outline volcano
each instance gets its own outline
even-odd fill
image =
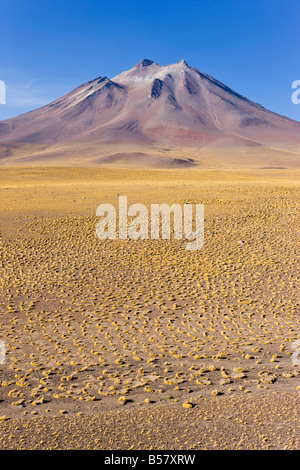
[[[246,98],[212,77],[187,64],[184,60],[174,64],[163,66],[145,58],[131,69],[120,74],[113,78],[99,77],[78,87],[66,95],[47,105],[17,117],[0,122],[0,161],[2,165],[28,165],[91,166],[96,165],[134,167],[161,167],[246,168],[300,167],[300,123],[272,112]]]

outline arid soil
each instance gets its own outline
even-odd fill
[[[297,260],[299,216],[299,171],[275,169],[240,171],[78,169],[74,168],[3,168],[0,175],[1,251],[1,271],[0,338],[6,345],[6,362],[0,366],[0,448],[103,448],[110,449],[299,448],[299,365],[293,360],[294,342],[300,339],[299,304],[299,264]],[[186,240],[99,240],[96,235],[96,207],[103,202],[118,204],[118,195],[127,195],[129,203],[203,203],[205,207],[205,244],[200,251],[186,251]]]

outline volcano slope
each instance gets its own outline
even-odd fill
[[[123,167],[188,168],[195,167],[220,169],[225,168],[299,167],[300,155],[300,123],[274,113],[251,101],[217,80],[182,61],[178,63],[162,66],[150,60],[144,59],[131,69],[113,78],[99,77],[80,86],[66,95],[41,108],[8,120],[0,122],[0,156],[2,165],[27,165],[90,166],[99,165]]]

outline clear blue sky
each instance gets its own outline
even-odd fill
[[[36,108],[61,96],[75,87],[96,77],[105,75],[111,78],[122,71],[130,68],[145,57],[164,65],[185,59],[188,63],[213,76],[238,92],[274,111],[300,121],[300,105],[293,105],[291,101],[291,85],[294,80],[300,80],[300,0],[156,0],[152,1],[134,0],[39,0],[0,0],[0,41],[1,46],[0,67],[0,80],[5,80],[7,87],[7,105],[0,105],[0,119],[5,119]]]

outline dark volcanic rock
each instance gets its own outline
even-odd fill
[[[163,81],[160,81],[162,80],[156,78],[153,82],[151,90],[151,98],[157,99],[161,95],[161,91],[163,86]]]

